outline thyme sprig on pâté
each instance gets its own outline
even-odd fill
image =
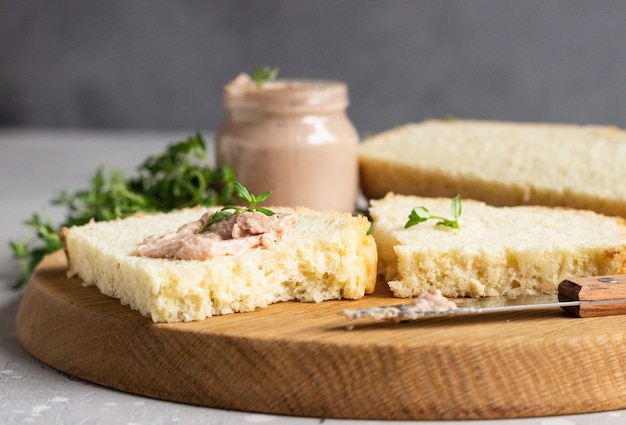
[[[260,89],[265,82],[275,80],[277,77],[279,72],[279,68],[275,67],[271,67],[266,65],[267,66],[257,66],[254,71],[253,76],[253,80],[257,88]]]
[[[269,209],[256,205],[265,201],[270,195],[272,191],[268,191],[256,196],[250,193],[247,188],[238,182],[235,181],[233,185],[235,190],[239,198],[248,203],[247,207],[232,205],[228,205],[214,212],[206,223],[203,224],[195,233],[201,233],[207,230],[212,225],[219,222],[227,220],[230,216],[237,212],[259,212],[267,216],[271,216],[275,215],[275,212]]]
[[[455,218],[451,219],[431,214],[427,208],[423,206],[413,208],[409,215],[408,220],[405,224],[404,228],[408,228],[424,222],[430,219],[440,220],[435,224],[438,226],[444,226],[450,228],[458,229],[460,227],[459,220],[462,210],[461,195],[457,195],[452,199],[451,208],[451,214]]]
[[[14,288],[23,286],[44,256],[63,248],[58,234],[63,227],[86,224],[90,221],[107,221],[128,216],[140,212],[163,212],[197,205],[208,206],[226,205],[233,202],[235,174],[229,166],[211,167],[205,141],[199,132],[185,140],[172,144],[161,154],[148,157],[137,169],[137,174],[129,178],[121,171],[102,166],[93,174],[86,189],[74,192],[62,191],[50,202],[53,207],[64,207],[66,210],[65,219],[58,225],[53,222],[48,212],[40,214],[36,213],[23,223],[29,228],[29,234],[22,240],[9,242],[13,255],[19,262],[22,272]]]

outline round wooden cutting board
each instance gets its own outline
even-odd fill
[[[156,324],[91,287],[83,287],[79,279],[66,277],[66,259],[61,251],[45,258],[38,268],[24,294],[17,316],[17,336],[27,351],[47,365],[82,379],[120,390],[166,400],[219,408],[278,414],[332,418],[375,419],[477,419],[557,415],[626,408],[626,316],[581,319],[569,317],[559,310],[552,310],[457,317],[438,317],[397,324],[364,324],[347,331],[348,320],[336,314],[343,309],[408,302],[392,298],[383,282],[376,293],[356,301],[330,301],[318,304],[287,302],[249,313],[240,313],[187,323]]]

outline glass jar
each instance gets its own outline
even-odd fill
[[[225,87],[224,94],[225,119],[215,136],[217,165],[225,164],[232,167],[239,181],[255,196],[271,189],[272,193],[264,205],[296,207],[303,206],[319,210],[331,209],[342,212],[351,212],[355,211],[358,192],[358,161],[357,157],[358,133],[345,113],[349,103],[347,86],[344,82],[325,80],[278,80],[266,82],[259,89],[249,80],[241,82],[239,78]]]

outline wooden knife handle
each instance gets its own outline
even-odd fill
[[[560,302],[569,301],[582,301],[579,306],[562,307],[564,310],[579,317],[593,317],[626,314],[626,275],[609,275],[607,276],[599,276],[580,278],[565,280],[559,284],[558,291],[558,297]],[[620,301],[601,303],[584,303],[588,301],[606,301],[609,300],[622,300]]]

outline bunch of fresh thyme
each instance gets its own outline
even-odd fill
[[[62,191],[50,202],[54,206],[64,207],[67,211],[65,220],[57,226],[53,223],[48,214],[35,213],[23,223],[29,228],[30,233],[23,241],[9,241],[13,255],[20,263],[22,273],[14,287],[18,288],[24,285],[34,269],[44,256],[63,247],[58,234],[62,227],[85,224],[91,220],[104,221],[125,217],[141,211],[148,212],[166,211],[197,205],[209,206],[230,204],[233,199],[236,178],[234,172],[227,166],[212,168],[207,163],[206,143],[201,134],[197,133],[183,141],[171,145],[160,155],[147,158],[138,168],[135,176],[128,178],[119,170],[108,171],[105,167],[100,167],[91,178],[88,188],[74,192]]]

